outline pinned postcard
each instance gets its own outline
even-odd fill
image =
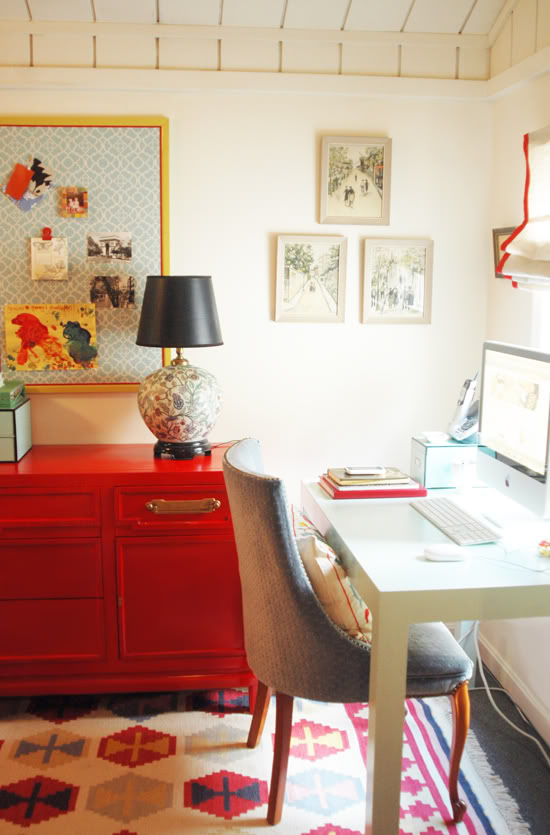
[[[27,185],[21,197],[17,198],[12,195],[21,192],[21,178],[24,178],[24,173],[18,169],[17,173],[14,171],[10,180],[3,190],[18,207],[23,211],[27,212],[36,207],[40,203],[52,184],[53,175],[53,171],[47,169],[43,163],[37,158],[33,158],[33,162],[29,169],[32,173]],[[16,179],[12,182],[15,174]]]
[[[68,280],[68,256],[67,239],[58,237],[45,240],[42,238],[31,238],[31,277],[35,280]]]
[[[75,186],[68,186],[60,188],[61,205],[60,214],[64,217],[70,217],[79,218],[88,216],[88,189]]]
[[[117,275],[95,276],[90,279],[90,301],[95,304],[97,309],[118,308],[135,308],[135,281],[133,276],[122,274]]]
[[[90,234],[88,237],[88,258],[93,258],[99,260],[132,260],[132,243],[131,239],[128,235],[118,234],[108,234],[101,236],[94,236]]]
[[[21,199],[28,186],[33,174],[33,171],[20,163],[16,163],[11,176],[4,190],[7,195],[17,201]]]
[[[77,370],[97,368],[97,345],[95,311],[94,305],[87,303],[61,304],[31,304],[5,305],[4,310],[5,322],[7,364],[10,371]]]

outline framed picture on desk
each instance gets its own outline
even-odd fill
[[[427,324],[431,322],[431,307],[433,244],[432,240],[417,240],[365,239],[364,247],[363,323],[390,324]]]

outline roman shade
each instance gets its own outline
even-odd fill
[[[526,174],[524,196],[524,220],[504,242],[501,247],[504,253],[497,267],[497,272],[512,280],[513,286],[523,289],[535,289],[550,290],[550,126],[546,127],[524,135],[523,144],[526,166]]]

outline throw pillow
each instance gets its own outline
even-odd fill
[[[368,608],[350,579],[334,551],[321,537],[310,534],[297,538],[297,547],[307,574],[315,593],[328,616],[351,637],[370,644],[372,635],[372,617]]]

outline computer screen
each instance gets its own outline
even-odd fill
[[[477,468],[479,478],[488,485],[496,488],[537,515],[545,518],[550,515],[549,489],[550,395],[550,354],[528,348],[496,342],[485,342],[483,348],[480,397],[480,443]]]

